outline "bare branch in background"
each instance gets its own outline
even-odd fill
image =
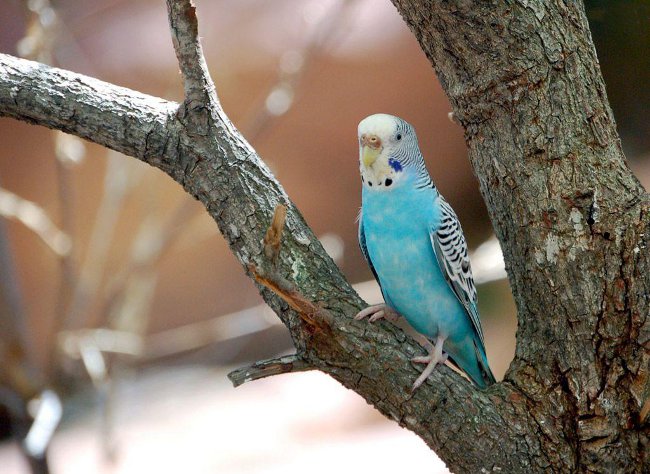
[[[497,238],[493,235],[470,253],[470,257],[475,284],[483,284],[507,278],[501,247]]]
[[[427,0],[393,0],[437,70],[459,122],[463,125],[470,156],[506,259],[519,313],[517,354],[505,380],[482,392],[444,366],[434,372],[415,394],[409,392],[415,369],[409,361],[421,348],[389,324],[366,325],[351,318],[363,306],[277,182],[249,144],[231,124],[218,103],[198,47],[196,17],[189,1],[168,2],[174,44],[184,77],[185,99],[183,107],[72,73],[0,55],[0,106],[1,114],[66,130],[137,157],[167,172],[207,207],[244,269],[263,267],[263,234],[278,203],[287,207],[286,228],[275,268],[307,300],[332,316],[325,331],[316,331],[274,282],[260,291],[290,331],[300,358],[356,391],[386,415],[417,434],[457,472],[486,470],[515,472],[641,470],[648,464],[647,429],[638,422],[646,400],[649,353],[643,345],[648,340],[649,255],[637,249],[647,247],[649,220],[647,195],[625,164],[581,2],[543,2],[498,4],[493,2],[435,2]],[[557,131],[551,140],[540,129]]]
[[[355,0],[344,0],[336,3],[324,14],[313,29],[306,42],[299,49],[287,51],[281,56],[278,68],[278,77],[276,82],[263,97],[254,104],[248,116],[243,119],[242,132],[252,143],[273,124],[275,119],[287,113],[295,102],[302,81],[315,59],[322,54],[332,39],[338,33],[344,30],[347,25],[346,19],[349,15],[349,11],[355,7],[359,2]]]
[[[85,147],[80,139],[58,131],[55,135],[55,164],[59,205],[60,223],[62,231],[69,235],[71,244],[69,252],[59,258],[61,274],[55,307],[55,315],[53,333],[55,338],[60,326],[64,323],[74,287],[77,282],[77,260],[78,250],[74,242],[74,216],[76,211],[75,196],[75,190],[73,184],[73,168],[82,161],[85,151]],[[59,358],[56,352],[56,345],[52,343],[50,354],[45,372],[48,379],[52,380],[59,365]]]
[[[176,355],[210,345],[245,336],[256,334],[281,325],[279,321],[266,305],[258,305],[253,307],[232,313],[218,316],[209,320],[197,322],[172,329],[152,334],[145,338],[143,352],[141,356],[144,361],[151,361]]]
[[[17,43],[16,48],[19,55],[26,58],[36,60],[40,62],[48,64],[52,63],[52,55],[58,32],[59,22],[58,15],[48,0],[40,0],[36,1],[25,1],[24,4],[29,13],[26,35]]]
[[[110,248],[124,202],[129,192],[138,181],[139,174],[135,166],[113,151],[108,151],[102,196],[95,217],[84,261],[81,267],[81,271],[75,287],[67,314],[59,329],[78,327],[89,308],[99,290]]]
[[[58,256],[64,256],[70,253],[71,247],[71,242],[70,237],[59,229],[50,219],[47,214],[41,207],[34,203],[18,196],[4,189],[0,188],[0,216],[9,219],[16,220],[32,231]]]
[[[41,459],[45,457],[47,449],[54,433],[61,419],[62,413],[62,407],[61,402],[58,396],[54,391],[47,389],[42,392],[37,398],[31,400],[28,406],[31,415],[34,420],[23,442],[24,447],[31,457]]]
[[[175,242],[190,229],[189,220],[196,216],[196,207],[193,201],[184,198],[171,215],[165,218],[160,218],[154,215],[147,216],[143,218],[131,244],[131,250],[127,262],[121,266],[118,272],[109,276],[101,292],[102,304],[106,307],[113,306],[125,292],[131,278],[136,274],[155,273],[155,268],[163,257],[171,250]]]

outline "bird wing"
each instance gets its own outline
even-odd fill
[[[363,222],[362,210],[360,210],[358,218],[358,224],[359,222],[358,231],[358,239],[360,248],[365,259],[375,279],[381,288],[381,284],[377,273],[370,258],[367,248]]]
[[[359,214],[357,219],[359,224],[358,231],[358,239],[360,248],[365,259],[374,277],[380,288],[383,297],[386,304],[392,308],[395,309],[395,308],[388,294],[385,292],[380,280],[377,272],[372,262],[367,248],[363,222],[362,210],[360,210]]]
[[[477,308],[477,294],[472,274],[466,243],[459,220],[451,207],[440,195],[438,198],[441,210],[440,226],[430,229],[430,238],[438,264],[449,286],[464,307],[472,322],[474,328],[482,343],[484,343],[483,335]]]

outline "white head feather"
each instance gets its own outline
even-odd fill
[[[418,150],[417,139],[412,126],[400,118],[386,114],[374,114],[364,119],[359,123],[358,130],[360,157],[360,171],[364,185],[371,187],[376,190],[392,190],[397,186],[403,177],[402,168],[396,157],[406,156],[405,149]]]

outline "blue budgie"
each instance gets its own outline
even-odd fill
[[[360,319],[370,316],[370,322],[383,317],[390,319],[401,315],[429,341],[427,356],[413,358],[414,362],[428,364],[413,386],[413,391],[424,382],[438,364],[443,364],[447,358],[466,373],[477,386],[484,388],[496,381],[488,365],[477,307],[477,297],[465,240],[460,224],[453,210],[440,194],[429,176],[412,126],[400,118],[384,114],[375,114],[361,121],[358,128],[362,185],[362,207],[359,220],[359,243],[364,256],[381,288],[385,303],[364,309],[355,318]]]

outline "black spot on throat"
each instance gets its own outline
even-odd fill
[[[389,186],[393,183],[392,179],[388,178],[385,181],[385,186]]]

